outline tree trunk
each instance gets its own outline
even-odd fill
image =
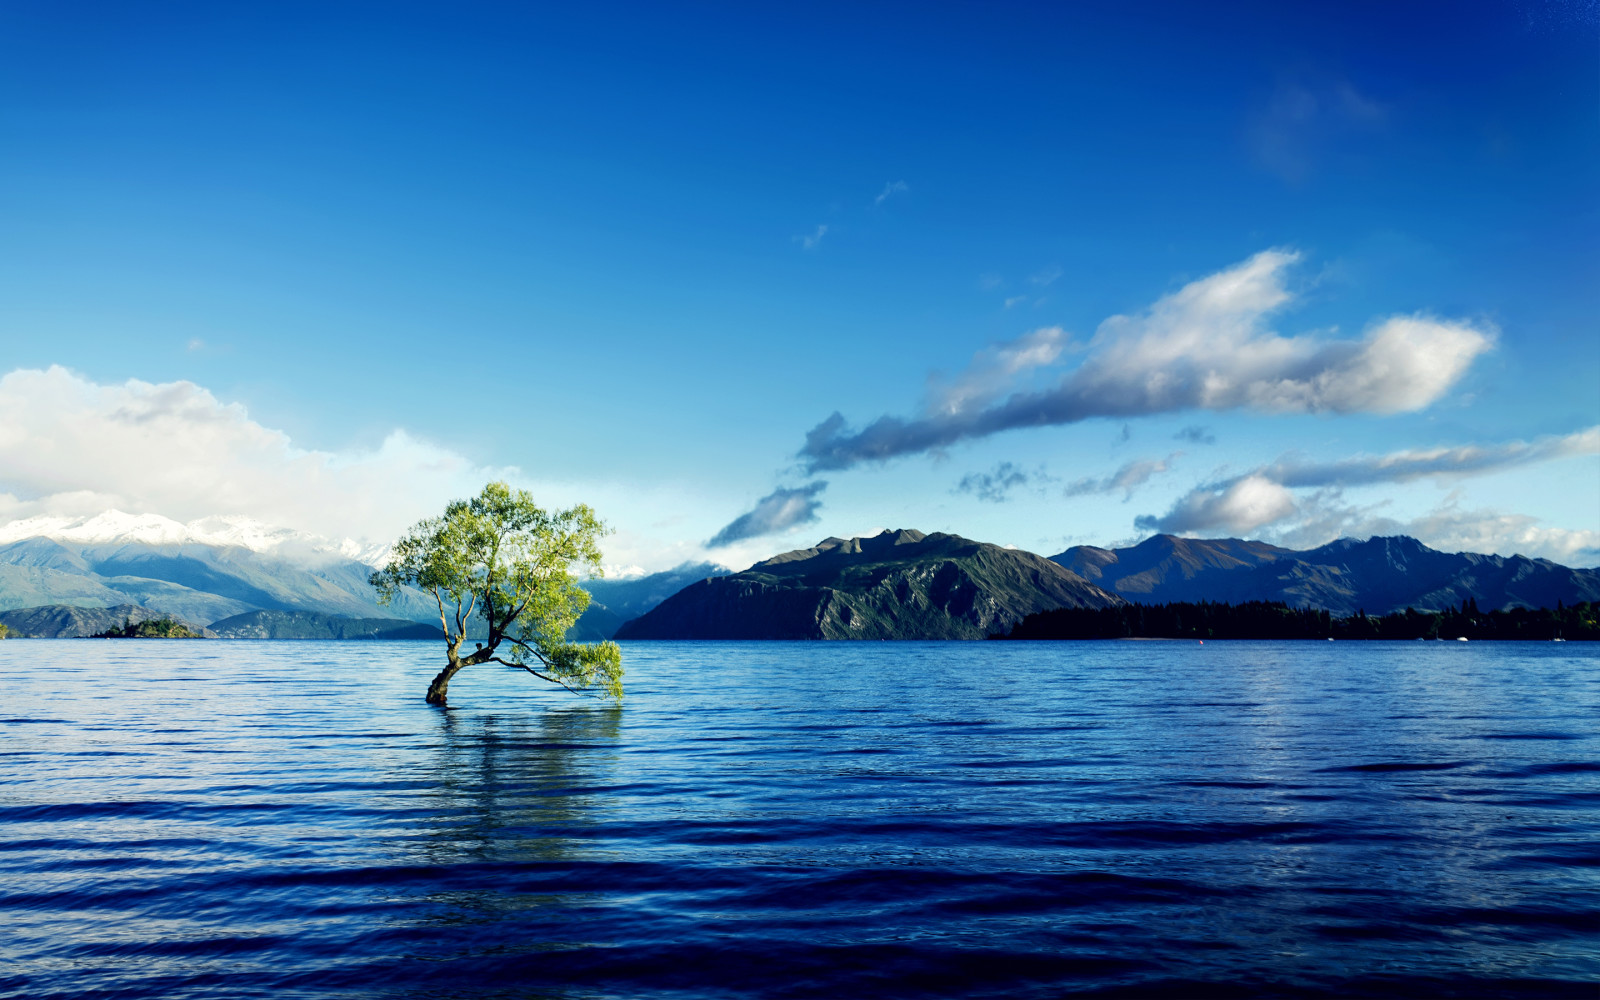
[[[437,674],[430,684],[426,697],[426,703],[444,708],[447,703],[447,693],[449,681],[465,665],[457,662],[447,666]]]

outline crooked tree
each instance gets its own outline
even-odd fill
[[[599,540],[607,530],[586,504],[547,513],[528,492],[498,482],[487,484],[478,496],[450,503],[442,516],[420,521],[397,543],[386,566],[369,576],[382,603],[389,604],[403,587],[413,586],[435,597],[446,643],[446,664],[429,685],[426,702],[445,707],[450,679],[467,666],[490,662],[517,668],[573,691],[621,699],[623,671],[620,650],[614,642],[587,644],[566,642],[565,635],[589,604],[589,595],[578,585],[572,569],[578,565],[597,577],[601,574]],[[485,633],[472,652],[464,652],[469,625]]]

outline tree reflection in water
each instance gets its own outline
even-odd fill
[[[406,974],[397,978],[395,996],[434,996],[443,981],[458,989],[470,984],[472,995],[511,989],[506,995],[547,997],[563,977],[550,964],[565,965],[556,954],[612,944],[606,930],[617,902],[607,898],[607,864],[585,845],[601,822],[600,792],[615,771],[622,708],[614,705],[557,709],[530,718],[438,712],[437,751],[410,794],[416,806],[414,821],[406,824],[397,842],[396,894],[406,900],[382,936],[401,946]]]

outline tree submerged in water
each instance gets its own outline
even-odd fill
[[[613,642],[590,644],[568,643],[564,637],[590,603],[571,570],[576,565],[601,576],[599,540],[607,530],[586,504],[550,513],[538,507],[530,493],[499,482],[487,484],[477,497],[449,503],[443,516],[420,521],[398,542],[387,565],[369,576],[381,602],[388,604],[404,586],[414,586],[435,596],[445,637],[447,664],[428,686],[427,703],[445,707],[450,680],[464,667],[489,662],[515,667],[575,692],[619,699],[623,695],[621,649]],[[487,634],[472,652],[463,652],[468,626],[482,620]]]

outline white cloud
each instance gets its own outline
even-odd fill
[[[1059,395],[1075,409],[1133,415],[1190,409],[1219,410],[1246,408],[1275,413],[1334,412],[1395,413],[1419,409],[1439,398],[1492,343],[1491,333],[1466,324],[1413,316],[1384,319],[1360,341],[1280,336],[1265,328],[1265,319],[1290,301],[1285,274],[1299,254],[1268,250],[1231,269],[1193,283],[1163,299],[1140,317],[1116,316],[1104,322],[1089,346],[1090,358],[1068,378]]]
[[[490,478],[517,478],[516,469],[483,468],[460,455],[396,429],[376,449],[336,453],[298,448],[284,432],[261,426],[237,403],[224,403],[191,382],[97,384],[58,366],[45,370],[15,370],[0,378],[0,521],[43,515],[86,517],[114,509],[192,522],[221,515],[241,517],[327,536],[388,540],[420,517],[440,510],[448,500],[474,493]]]
[[[1600,563],[1600,530],[1551,527],[1532,516],[1491,509],[1462,509],[1458,494],[1452,494],[1439,506],[1416,518],[1398,519],[1382,515],[1386,502],[1365,507],[1345,504],[1337,491],[1320,491],[1301,504],[1300,518],[1267,535],[1268,540],[1296,549],[1316,547],[1342,536],[1363,538],[1378,535],[1409,535],[1436,549],[1448,552],[1460,551],[1545,558],[1564,565],[1586,567]]]
[[[1247,476],[1223,488],[1195,490],[1181,498],[1167,514],[1161,518],[1139,517],[1135,524],[1142,530],[1153,530],[1175,534],[1207,534],[1220,532],[1232,535],[1245,535],[1294,515],[1299,510],[1293,494],[1281,485],[1261,476]]]
[[[1049,265],[1039,270],[1029,277],[1029,282],[1041,288],[1051,285],[1065,273],[1059,265]]]
[[[941,415],[952,416],[985,406],[1014,385],[1019,378],[1031,371],[1054,363],[1068,345],[1067,334],[1059,326],[1038,329],[1013,340],[996,344],[977,352],[967,367],[947,384],[935,376],[929,378],[927,410]]]
[[[1526,441],[1429,449],[1407,449],[1381,455],[1366,455],[1318,464],[1287,457],[1243,475],[1201,485],[1177,500],[1164,516],[1143,515],[1134,521],[1139,530],[1202,535],[1251,535],[1296,548],[1315,547],[1341,536],[1408,534],[1438,549],[1541,556],[1558,562],[1588,564],[1600,559],[1600,531],[1545,526],[1535,517],[1490,509],[1462,510],[1456,493],[1429,514],[1405,521],[1383,515],[1388,500],[1363,507],[1344,500],[1344,488],[1408,482],[1428,476],[1445,482],[1564,458],[1600,455],[1600,426],[1571,433]]]
[[[1292,301],[1285,277],[1299,254],[1269,249],[1226,271],[1195,281],[1134,316],[1114,316],[1104,321],[1087,347],[1084,360],[1050,388],[1028,391],[1020,377],[1060,356],[1007,372],[998,351],[991,360],[981,353],[970,374],[955,383],[981,385],[981,392],[931,394],[929,407],[912,419],[886,415],[857,432],[837,412],[808,432],[800,457],[813,472],[938,449],[960,441],[1018,428],[1066,424],[1097,417],[1127,417],[1193,410],[1252,410],[1268,413],[1394,413],[1422,409],[1443,396],[1494,341],[1491,328],[1419,315],[1391,317],[1377,322],[1364,337],[1354,340],[1312,335],[1284,336],[1267,329],[1266,319]],[[1053,339],[1064,344],[1065,334],[1051,327]]]
[[[1403,450],[1376,456],[1363,455],[1327,463],[1311,463],[1288,457],[1280,459],[1263,471],[1276,481],[1290,487],[1348,486],[1392,482],[1404,482],[1426,477],[1449,478],[1494,472],[1509,468],[1568,456],[1600,455],[1600,425],[1566,435],[1488,445],[1470,445],[1444,448]]]
[[[896,195],[909,193],[909,186],[902,180],[887,183],[883,190],[876,196],[873,203],[875,208],[888,199]]]
[[[811,234],[795,237],[805,250],[811,250],[817,247],[829,230],[829,226],[825,224],[819,224]]]

